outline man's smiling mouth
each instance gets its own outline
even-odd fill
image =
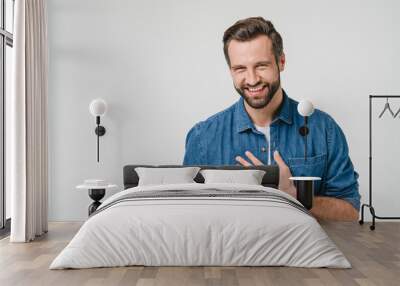
[[[253,96],[261,94],[265,89],[266,86],[264,84],[263,86],[255,87],[249,88],[251,87],[246,87],[245,90],[246,90],[248,94]]]

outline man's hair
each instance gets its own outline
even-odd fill
[[[261,35],[266,35],[271,39],[273,52],[277,64],[279,59],[283,52],[283,43],[282,39],[280,35],[275,29],[271,22],[261,17],[252,17],[244,19],[238,21],[224,32],[223,41],[224,46],[223,48],[225,57],[228,64],[230,67],[230,61],[228,53],[228,47],[231,40],[243,41],[249,41]]]

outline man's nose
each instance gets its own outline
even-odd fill
[[[256,71],[252,70],[248,70],[246,77],[246,82],[247,84],[252,86],[257,84],[259,82],[260,78],[258,74],[257,75]]]

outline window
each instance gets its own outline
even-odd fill
[[[11,92],[11,69],[13,62],[12,55],[13,39],[14,5],[14,0],[0,0],[0,60],[1,65],[0,70],[0,229],[1,227],[0,235],[9,229],[10,215],[11,217],[10,206],[10,194],[6,193],[5,182],[5,149],[5,107],[6,103],[5,99],[7,94]]]

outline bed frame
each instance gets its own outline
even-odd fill
[[[223,165],[219,166],[213,165],[196,165],[202,169],[215,169],[230,170],[251,169],[255,169],[267,171],[262,180],[262,185],[268,187],[278,188],[279,180],[279,170],[278,166],[274,165],[270,165],[256,166],[247,167],[236,165]],[[138,185],[139,177],[134,169],[137,167],[162,168],[192,167],[195,165],[191,165],[186,166],[180,165],[126,165],[123,169],[123,177],[124,189],[135,187]],[[198,183],[204,183],[204,178],[199,172],[194,180]]]

